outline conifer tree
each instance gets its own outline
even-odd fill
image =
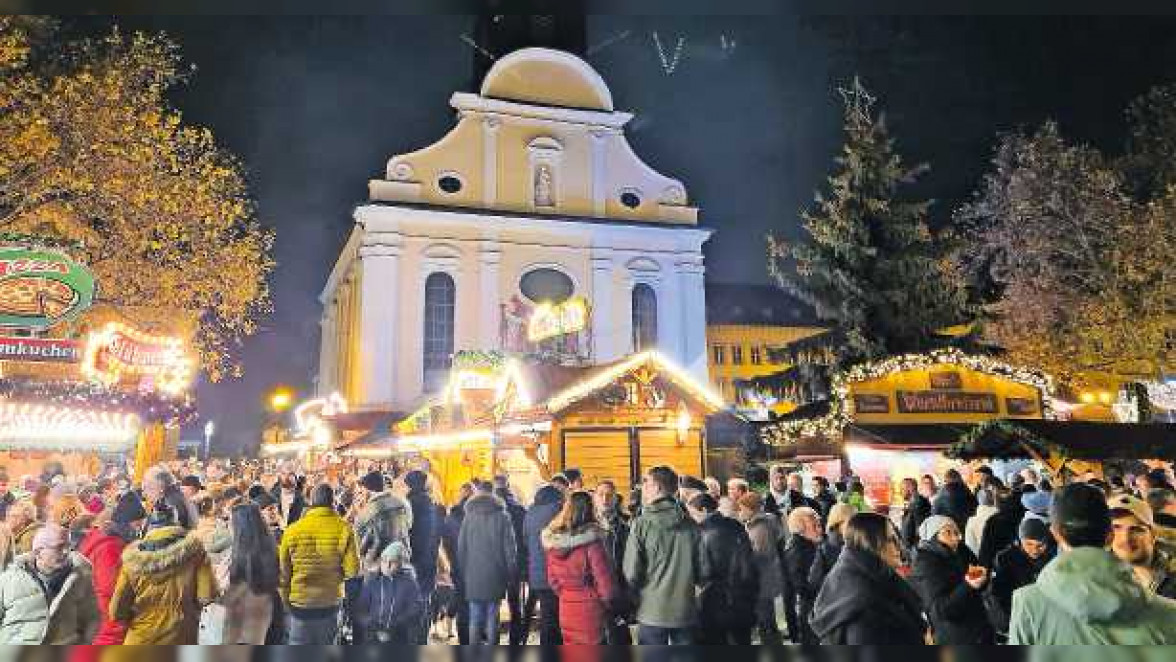
[[[769,236],[769,270],[780,285],[815,308],[819,318],[833,322],[843,338],[835,348],[839,365],[896,353],[924,350],[935,344],[934,331],[962,321],[964,300],[962,283],[927,224],[930,201],[911,199],[907,189],[926,168],[905,166],[882,119],[873,113],[874,99],[856,77],[848,89],[839,90],[843,99],[845,142],[824,190],[817,193],[814,205],[801,213],[807,241],[791,243]]]

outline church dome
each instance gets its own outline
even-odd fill
[[[481,88],[481,96],[532,104],[609,112],[614,110],[611,93],[601,76],[583,60],[564,51],[542,48],[526,48],[511,53],[498,60],[486,75]]]

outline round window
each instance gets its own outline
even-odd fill
[[[522,293],[530,300],[537,303],[542,302],[561,303],[571,297],[574,292],[574,284],[569,276],[558,270],[549,268],[540,268],[528,272],[522,276],[519,286]]]
[[[437,183],[439,188],[444,192],[448,194],[454,194],[459,192],[462,188],[462,184],[461,180],[454,176],[450,175],[446,175],[439,178]]]
[[[631,209],[635,209],[641,205],[641,198],[636,193],[627,191],[621,194],[620,200],[623,205]]]

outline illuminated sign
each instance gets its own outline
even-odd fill
[[[897,404],[899,413],[998,413],[996,395],[991,393],[945,392],[921,391],[897,391]]]
[[[108,384],[116,383],[125,376],[149,377],[160,390],[170,393],[177,393],[183,390],[191,380],[194,362],[185,353],[182,340],[174,337],[153,336],[118,323],[110,323],[100,331],[91,335],[87,346],[82,368],[87,377]]]
[[[533,342],[539,342],[547,339],[579,332],[587,328],[588,320],[588,305],[585,299],[581,297],[574,297],[560,304],[542,303],[535,307],[528,324],[528,341]]]
[[[61,254],[44,251],[8,248],[0,250],[0,326],[43,329],[75,317],[92,303],[95,287],[93,276],[86,268]]]
[[[960,372],[930,372],[930,385],[932,389],[958,390],[963,387]]]
[[[77,341],[60,339],[46,339],[0,336],[0,360],[57,363],[78,363],[81,358],[81,345]]]

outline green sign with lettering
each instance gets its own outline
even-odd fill
[[[36,329],[44,329],[74,318],[91,305],[95,291],[95,282],[92,274],[86,267],[57,252],[16,248],[0,248],[0,326]]]

